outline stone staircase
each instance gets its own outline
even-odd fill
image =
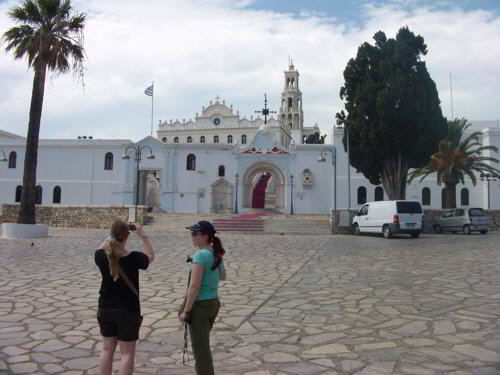
[[[147,225],[149,230],[177,232],[186,231],[185,227],[201,220],[207,220],[211,221],[219,232],[233,232],[275,234],[306,234],[325,235],[330,234],[329,218],[328,215],[294,215],[276,214],[271,210],[267,210],[261,213],[242,215],[212,214],[190,214],[168,213],[150,213],[150,220]]]

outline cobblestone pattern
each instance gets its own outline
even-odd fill
[[[388,374],[420,374],[491,375],[500,374],[500,264],[499,233],[485,235],[424,235],[420,239],[340,236],[287,236],[223,234],[223,242],[228,251],[225,259],[229,278],[221,287],[222,308],[214,329],[212,343],[217,374],[267,375]],[[51,229],[51,238],[32,241],[18,240],[0,240],[0,374],[98,374],[97,361],[101,343],[95,313],[100,276],[93,260],[94,249],[107,233],[99,230]],[[186,234],[149,231],[158,255],[150,269],[141,273],[141,296],[144,319],[137,356],[136,374],[194,374],[192,360],[188,366],[182,365],[182,329],[176,317],[176,309],[184,293],[188,267],[184,258],[192,251]],[[129,248],[136,248],[140,243],[133,238]]]
[[[116,218],[127,220],[129,216],[129,209],[135,206],[44,206],[36,205],[36,222],[40,224],[47,224],[52,227],[87,228],[99,228],[103,229],[109,227],[109,222]],[[0,219],[0,223],[13,222],[17,221],[19,204],[4,204],[1,211]],[[147,206],[138,206],[138,220],[141,224],[147,212]]]

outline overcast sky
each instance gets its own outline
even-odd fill
[[[136,141],[150,133],[151,99],[143,93],[145,88],[155,81],[154,112],[154,126],[156,130],[159,120],[191,118],[218,95],[248,118],[263,105],[263,95],[267,92],[270,108],[277,110],[284,83],[283,73],[290,55],[299,73],[306,127],[318,123],[322,131],[330,133],[335,113],[344,108],[338,94],[343,82],[343,71],[349,59],[355,56],[358,46],[366,41],[373,42],[373,34],[382,29],[388,37],[394,37],[400,27],[407,25],[412,31],[423,36],[428,47],[428,54],[424,58],[431,76],[437,84],[443,114],[451,119],[450,88],[450,72],[452,77],[454,117],[465,117],[471,120],[500,120],[500,2],[496,0],[456,0],[452,1],[408,0],[374,1],[362,0],[308,1],[258,0],[73,0],[74,7],[88,14],[85,32],[86,64],[85,89],[70,75],[47,78],[40,138],[75,138],[79,135],[91,135],[97,138],[130,138]],[[16,60],[2,48],[0,55],[0,129],[26,136],[33,75],[24,61]],[[6,17],[7,9],[20,1],[0,1],[0,33],[15,25]]]

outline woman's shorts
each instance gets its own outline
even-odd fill
[[[138,312],[121,309],[98,309],[97,316],[101,335],[105,337],[115,337],[121,341],[134,341],[138,339],[139,335],[139,331],[143,318]]]

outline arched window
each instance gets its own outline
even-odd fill
[[[15,151],[13,151],[9,153],[8,168],[14,169],[16,168],[17,160],[17,155]]]
[[[22,186],[20,185],[19,184],[16,188],[15,195],[15,202],[17,203],[21,201],[22,190]]]
[[[247,142],[247,137],[244,133],[241,137],[241,144],[246,144]]]
[[[220,177],[224,177],[225,175],[225,167],[222,165],[220,165],[218,169],[218,176]]]
[[[422,205],[431,205],[431,192],[429,188],[426,187],[422,189]]]
[[[214,135],[213,139],[213,143],[219,143],[219,137],[218,135]]]
[[[466,188],[462,188],[461,191],[461,205],[464,206],[468,206],[469,204],[469,190]]]
[[[228,135],[227,138],[227,143],[232,144],[233,140],[233,139],[232,135]]]
[[[196,168],[196,156],[193,154],[189,154],[187,157],[186,171],[187,170],[193,170],[193,172]]]
[[[200,136],[200,143],[205,143],[205,136]]]
[[[162,140],[162,142],[166,143],[167,142],[167,138],[165,137],[163,137]]]
[[[113,170],[113,153],[109,152],[105,154],[105,164],[104,169],[107,170]]]
[[[379,186],[378,185],[375,189],[375,201],[383,201],[384,199],[384,192],[383,187]]]
[[[42,204],[42,200],[43,190],[41,186],[39,185],[37,185],[35,189],[35,204]]]
[[[174,143],[179,143],[179,138],[178,137],[174,137]]]
[[[365,187],[361,186],[357,189],[357,202],[358,204],[362,204],[366,203],[367,191]]]
[[[192,143],[192,138],[193,137],[189,136],[187,138],[187,143]]]
[[[288,109],[291,109],[293,104],[293,100],[292,98],[288,98]]]
[[[53,203],[56,204],[60,204],[61,202],[61,190],[60,186],[55,186],[53,190]]]

